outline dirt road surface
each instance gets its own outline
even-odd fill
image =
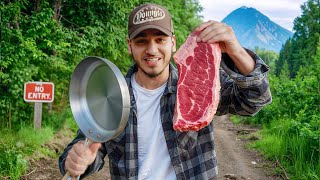
[[[272,170],[270,167],[270,163],[263,159],[256,151],[245,148],[246,141],[242,138],[244,134],[249,134],[253,132],[257,131],[257,129],[251,127],[245,126],[235,126],[228,120],[228,116],[223,116],[219,117],[216,117],[214,121],[215,139],[215,145],[217,156],[218,163],[219,173],[218,179],[239,179],[256,180],[260,180],[277,179],[272,176]]]
[[[246,140],[243,140],[242,135],[256,131],[256,129],[242,126],[235,126],[228,120],[228,116],[223,116],[214,118],[215,134],[215,146],[217,154],[219,171],[219,175],[218,179],[225,180],[259,180],[278,179],[271,174],[272,170],[269,162],[265,161],[258,153],[245,147]],[[59,171],[57,163],[57,159],[53,159],[46,157],[40,157],[36,160],[30,160],[31,164],[27,173],[20,179],[27,180],[45,180],[49,179],[54,180],[60,180],[62,177]],[[63,133],[58,133],[53,141],[44,146],[53,149],[59,154],[63,150],[67,143],[71,141],[71,138]],[[87,178],[89,180],[106,180],[110,179],[110,175],[108,171],[108,167],[106,165],[101,171]],[[104,164],[108,165],[108,163]]]

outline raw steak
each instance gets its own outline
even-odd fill
[[[173,119],[173,129],[180,131],[197,131],[206,126],[211,122],[216,112],[220,97],[220,83],[219,70],[221,58],[221,50],[218,44],[197,43],[196,40],[199,32],[194,32],[190,34],[185,42],[173,56],[175,62],[178,68],[179,76],[177,93],[177,97],[174,116]]]

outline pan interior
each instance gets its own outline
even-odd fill
[[[121,119],[123,103],[122,97],[119,84],[117,79],[110,67],[104,64],[100,64],[94,70],[89,78],[86,90],[86,97],[87,103],[90,113],[93,117],[96,123],[104,129],[110,131],[115,130],[119,127]]]

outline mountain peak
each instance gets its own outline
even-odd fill
[[[259,13],[260,13],[256,8],[252,7],[244,6],[240,6],[242,7],[238,8],[235,10],[233,11],[242,10],[255,11]]]
[[[227,16],[228,17],[230,15],[240,16],[246,18],[251,17],[249,16],[253,17],[249,19],[257,18],[266,19],[270,20],[269,19],[268,17],[264,15],[256,9],[252,7],[242,6],[240,8],[236,9]]]
[[[245,9],[243,10],[250,9],[256,9],[254,8],[245,6],[241,6],[241,7],[237,9]]]
[[[241,6],[241,7],[233,11],[221,21],[224,22],[232,27],[240,43],[245,47],[252,49],[257,46],[264,49],[271,50],[278,52],[281,50],[282,46],[288,38],[292,37],[293,33],[273,22],[266,16],[254,8],[245,6]]]

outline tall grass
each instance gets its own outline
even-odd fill
[[[317,147],[313,146],[308,137],[302,136],[298,133],[293,131],[292,127],[294,127],[295,121],[288,119],[283,120],[275,121],[270,124],[270,128],[266,128],[261,131],[262,136],[262,140],[255,142],[253,146],[261,150],[265,154],[267,158],[280,162],[281,164],[291,176],[291,179],[295,179],[299,180],[308,179],[318,180],[320,177],[320,160],[319,156],[320,142],[319,142]]]
[[[312,68],[302,69],[294,79],[290,79],[284,75],[277,77],[273,75],[269,76],[271,90],[273,98],[272,104],[264,108],[255,117],[245,119],[251,123],[263,125],[263,129],[261,133],[263,138],[254,145],[266,154],[270,158],[280,163],[288,173],[291,179],[301,180],[305,179],[320,180],[320,48],[316,65]]]
[[[23,127],[18,133],[10,130],[5,130],[1,132],[0,147],[0,177],[10,177],[10,179],[17,179],[27,170],[28,164],[27,159],[26,161],[26,156],[30,155],[38,148],[49,139],[53,138],[53,130],[50,128],[44,128],[37,130],[32,129],[34,128],[28,127]]]
[[[32,157],[35,152],[37,152],[46,156],[55,156],[55,152],[52,152],[44,147],[42,145],[48,142],[54,137],[54,133],[60,129],[65,124],[75,130],[77,126],[72,117],[71,111],[68,107],[67,109],[59,113],[52,112],[49,114],[44,114],[43,125],[41,129],[34,129],[32,125],[26,125],[21,128],[18,132],[15,130],[5,129],[0,131],[1,136],[0,141],[0,179],[5,178],[15,179],[19,179],[26,171],[29,164],[26,157]]]

